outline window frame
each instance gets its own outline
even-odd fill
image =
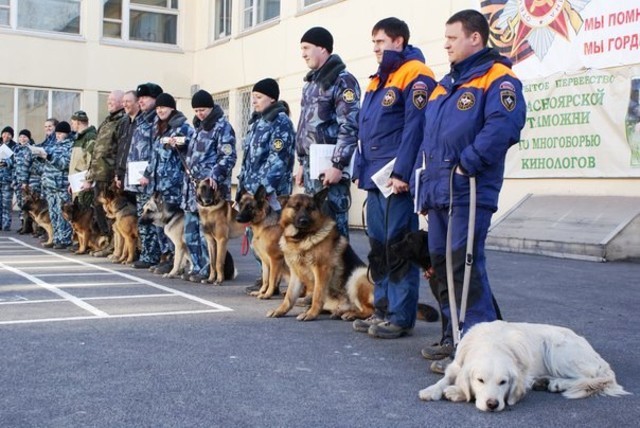
[[[211,19],[212,23],[211,28],[211,33],[209,38],[210,44],[218,43],[227,40],[231,38],[234,25],[233,20],[233,0],[215,0],[210,4],[212,5],[211,12]],[[222,4],[223,12],[226,16],[227,28],[224,29],[224,35],[219,36],[220,32],[218,28],[218,20],[217,7],[219,3]]]
[[[8,11],[9,15],[8,24],[0,23],[0,32],[17,32],[25,35],[72,40],[80,40],[84,38],[84,29],[85,23],[83,17],[83,4],[84,0],[68,0],[78,4],[78,16],[79,22],[78,29],[78,33],[70,33],[59,31],[46,30],[34,28],[27,28],[19,27],[18,22],[18,0],[8,0],[8,5],[1,5],[0,8]]]
[[[258,23],[257,18],[260,10],[259,6],[263,6],[264,9],[268,0],[251,0],[254,4],[248,8],[243,3],[240,7],[239,19],[240,23],[239,27],[241,33],[245,33],[250,32],[257,28],[270,25],[280,21],[282,10],[282,0],[277,0],[279,8],[277,15],[271,18],[262,20]],[[251,19],[252,23],[248,26],[245,25],[245,12],[248,10],[252,10]]]
[[[183,26],[183,5],[185,0],[177,2],[177,7],[173,9],[172,4],[175,0],[166,0],[166,6],[154,6],[135,3],[135,0],[121,0],[121,19],[106,18],[104,15],[104,8],[105,4],[103,3],[100,9],[101,17],[101,26],[100,39],[102,43],[116,45],[131,47],[137,47],[164,50],[174,50],[181,51],[182,39],[180,30]],[[176,16],[176,44],[141,40],[135,40],[130,38],[130,19],[132,11],[139,12],[144,12],[162,15],[172,15]],[[120,24],[120,37],[105,36],[104,26],[105,22]]]

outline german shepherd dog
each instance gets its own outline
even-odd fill
[[[203,232],[206,240],[210,263],[210,275],[206,282],[221,285],[224,280],[233,278],[233,274],[229,275],[229,264],[226,260],[231,257],[227,251],[228,239],[239,237],[245,233],[246,225],[237,220],[238,211],[232,207],[232,202],[224,199],[218,188],[213,189],[209,183],[203,180],[197,184],[196,193],[196,201]]]
[[[28,213],[28,214],[38,226],[45,230],[47,234],[47,241],[42,245],[49,245],[53,243],[53,226],[49,214],[48,205],[45,199],[41,197],[39,193],[32,190],[27,186],[23,191],[24,196],[23,201],[22,210]]]
[[[265,188],[261,185],[254,195],[247,193],[242,194],[239,204],[239,212],[235,219],[240,223],[248,223],[253,233],[252,245],[255,252],[262,264],[262,288],[256,293],[251,293],[260,299],[271,299],[284,275],[288,276],[288,270],[284,261],[284,255],[279,243],[283,229],[279,222],[281,216],[269,204]],[[278,200],[282,204],[286,201],[286,197]]]
[[[85,254],[91,251],[97,251],[103,248],[107,243],[108,239],[100,234],[97,225],[94,220],[94,210],[92,206],[87,207],[80,204],[78,198],[74,198],[74,200],[63,205],[62,210],[63,217],[71,224],[72,228],[78,239],[78,249],[74,252],[77,254]]]
[[[184,211],[176,204],[166,203],[159,192],[155,192],[143,207],[143,212],[140,221],[143,224],[152,224],[159,227],[163,227],[166,236],[173,242],[175,250],[173,267],[171,271],[162,276],[170,279],[176,277],[182,273],[189,262],[188,251],[186,245],[184,233],[185,216]]]
[[[113,221],[112,227],[113,231],[114,247],[114,253],[108,259],[115,263],[131,264],[135,259],[138,242],[137,212],[135,203],[131,202],[123,191],[112,186],[104,191],[97,197],[96,201],[102,204],[104,210],[107,217]]]
[[[323,310],[331,312],[333,318],[340,318],[350,320],[369,317],[374,312],[373,283],[369,280],[365,264],[356,254],[348,243],[347,239],[339,234],[335,222],[329,217],[322,213],[321,208],[328,193],[328,187],[313,196],[301,194],[292,195],[283,209],[280,224],[283,231],[280,243],[287,264],[291,272],[289,283],[284,300],[278,308],[267,313],[267,317],[281,317],[290,311],[303,290],[312,296],[311,306],[296,319],[306,321],[316,319]]]

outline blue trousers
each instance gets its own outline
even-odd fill
[[[50,218],[52,223],[54,235],[53,238],[53,243],[61,245],[70,245],[72,242],[72,229],[70,224],[66,221],[62,215],[62,206],[71,200],[71,196],[66,189],[45,189],[44,192],[48,205]]]
[[[367,197],[366,213],[367,217],[367,228],[370,244],[369,262],[374,283],[374,303],[376,315],[396,325],[406,328],[411,328],[415,324],[419,290],[419,269],[411,263],[400,259],[388,251],[389,245],[401,240],[407,233],[418,230],[418,218],[414,211],[413,201],[410,193],[394,194],[386,198],[377,190],[369,190]]]
[[[157,227],[152,224],[143,224],[138,221],[139,234],[142,247],[140,256],[140,260],[154,265],[158,263],[160,259],[160,246],[157,231]],[[136,193],[136,206],[138,219],[141,219],[144,204],[150,199],[150,196],[145,193]]]
[[[190,274],[199,274],[205,276],[209,276],[209,259],[207,245],[201,226],[198,212],[185,211],[185,221],[184,228],[186,245],[188,250],[192,266]]]
[[[481,322],[497,320],[497,307],[494,302],[486,270],[485,243],[493,212],[488,209],[477,207],[476,216],[473,252],[473,259],[463,334],[474,325]],[[449,222],[448,209],[429,210],[428,215],[429,239],[429,248],[431,260],[437,276],[439,301],[441,305],[442,315],[446,322],[444,336],[445,340],[453,338],[452,333],[451,316],[446,276],[446,242],[447,226]],[[454,206],[452,217],[452,258],[456,303],[459,312],[461,306],[461,298],[465,264],[469,211],[469,206]]]
[[[11,183],[0,183],[0,208],[1,228],[4,230],[9,230],[11,225],[12,215],[13,187]]]

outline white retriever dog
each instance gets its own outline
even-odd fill
[[[586,340],[569,329],[551,325],[494,321],[473,326],[459,343],[454,361],[446,368],[444,377],[437,383],[419,392],[420,399],[427,401],[441,399],[443,395],[450,401],[470,401],[475,398],[475,406],[482,411],[501,411],[508,405],[513,405],[523,398],[529,389],[544,390],[563,393],[566,398],[580,398],[596,395],[618,396],[628,394],[616,381],[615,373]]]

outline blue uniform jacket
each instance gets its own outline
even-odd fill
[[[425,65],[423,54],[419,49],[409,45],[401,52],[385,51],[377,73],[372,76],[361,107],[359,133],[360,145],[356,153],[353,178],[359,180],[359,187],[366,190],[376,189],[371,176],[396,157],[393,176],[409,184],[416,154],[422,142],[425,116],[424,112],[429,95],[436,85],[433,72]]]
[[[12,184],[13,180],[15,162],[15,152],[18,145],[15,141],[11,140],[6,144],[9,149],[14,152],[14,154],[7,158],[0,160],[0,182],[3,184]],[[3,144],[0,140],[0,144]]]
[[[293,186],[292,173],[294,158],[294,152],[295,134],[292,123],[286,112],[286,108],[282,103],[278,102],[270,106],[261,114],[255,112],[250,123],[250,127],[243,144],[243,153],[242,168],[238,177],[240,190],[246,190],[252,194],[256,192],[260,185],[264,186],[268,194],[284,195],[291,194]],[[242,192],[238,191],[238,195]]]
[[[68,188],[69,184],[68,178],[69,172],[69,166],[71,154],[71,150],[73,143],[73,139],[68,136],[65,140],[57,142],[45,148],[47,152],[47,159],[44,166],[42,176],[42,189],[63,191]]]
[[[423,141],[414,168],[425,167],[419,178],[418,207],[421,211],[447,208],[449,204],[450,171],[459,164],[465,173],[476,176],[477,206],[496,211],[499,193],[503,182],[504,166],[507,150],[520,140],[520,133],[525,123],[526,109],[522,91],[522,85],[511,69],[511,62],[493,49],[486,48],[453,67],[451,72],[442,79],[432,94],[426,109],[426,122]],[[454,173],[453,184],[453,205],[469,205],[469,177]]]

